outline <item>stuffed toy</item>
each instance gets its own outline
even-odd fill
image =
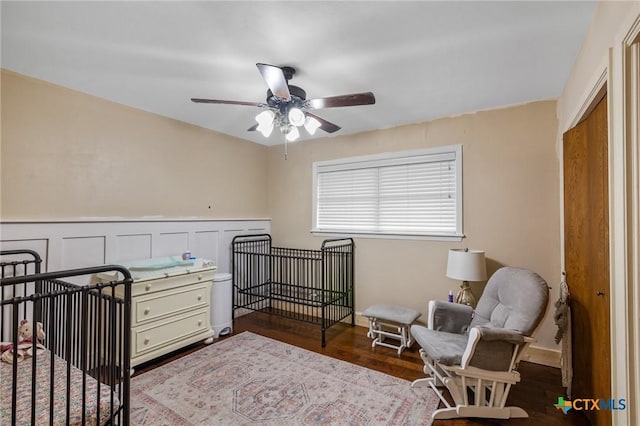
[[[12,364],[14,356],[17,357],[18,363],[26,357],[33,356],[33,349],[35,346],[37,354],[42,352],[46,349],[40,342],[44,340],[45,336],[42,323],[38,322],[36,324],[36,343],[33,342],[33,324],[26,320],[22,320],[18,329],[18,342],[16,350],[14,350],[14,346],[12,342],[0,342],[0,360],[4,361]]]
[[[563,337],[568,325],[569,315],[569,303],[563,302],[559,299],[554,303],[556,310],[554,316],[554,321],[558,328],[554,337],[555,344],[558,344]]]

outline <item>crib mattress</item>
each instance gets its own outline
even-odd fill
[[[55,360],[53,405],[54,416],[52,425],[66,425],[66,415],[67,393],[70,393],[70,414],[69,425],[82,425],[82,412],[83,372],[71,365],[70,374],[70,392],[67,392],[67,362],[56,356]],[[113,409],[111,409],[112,392],[110,387],[99,382],[91,376],[86,375],[86,388],[85,421],[87,425],[105,424],[119,407],[119,401],[114,393],[113,397]],[[36,400],[35,424],[49,424],[51,369],[51,353],[46,351],[37,357]],[[18,363],[17,412],[17,425],[31,425],[31,388],[31,374],[32,366],[30,357]],[[11,420],[12,396],[12,373],[13,365],[0,361],[0,425],[10,424]],[[98,407],[100,407],[100,415],[99,422],[96,421]]]

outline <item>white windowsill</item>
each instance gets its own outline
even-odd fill
[[[315,236],[342,237],[367,238],[386,239],[426,240],[435,241],[460,242],[466,236],[462,235],[426,235],[404,234],[390,234],[358,232],[332,231],[324,230],[311,230],[310,232]]]

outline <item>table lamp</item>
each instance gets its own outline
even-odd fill
[[[480,250],[458,249],[450,249],[448,255],[447,269],[446,276],[450,278],[463,281],[459,291],[456,296],[455,302],[467,305],[475,308],[476,304],[476,300],[471,291],[469,284],[470,281],[482,281],[486,280],[486,269],[485,252]]]

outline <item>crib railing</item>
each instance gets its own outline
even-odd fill
[[[323,347],[325,344],[325,332],[327,328],[350,315],[352,326],[354,322],[353,312],[354,300],[354,242],[351,238],[325,240],[319,250],[278,247],[273,247],[271,236],[267,234],[239,236],[232,241],[233,252],[232,265],[234,289],[233,296],[234,316],[238,310],[245,309],[264,312],[302,321],[321,325]]]
[[[42,259],[38,253],[32,250],[3,250],[0,262],[0,279],[38,274],[41,272]],[[41,292],[41,281],[26,283],[19,282],[13,285],[0,285],[0,302],[15,297],[25,297],[32,294]],[[10,340],[13,333],[12,311],[8,309],[0,309],[0,341],[4,342]],[[40,317],[39,313],[35,313],[30,309],[25,309],[20,312],[18,318],[24,320],[33,315],[36,319]]]
[[[1,278],[0,283],[0,320],[2,341],[11,343],[16,349],[20,340],[18,331],[23,320],[32,323],[31,354],[38,353],[38,343],[46,347],[45,360],[40,356],[32,356],[20,362],[29,364],[31,368],[31,422],[35,421],[37,403],[52,407],[59,391],[54,390],[54,383],[59,383],[61,379],[56,369],[51,368],[47,383],[36,383],[40,364],[56,365],[58,358],[66,361],[66,373],[61,375],[69,380],[72,366],[82,371],[83,377],[90,376],[98,381],[97,392],[105,385],[112,389],[109,415],[113,424],[129,425],[130,373],[130,312],[132,279],[128,269],[115,265],[111,265],[45,273],[39,273],[40,258],[34,251],[2,251],[0,265]],[[106,272],[119,272],[123,278],[109,282],[82,286],[65,281],[71,277],[90,276]],[[16,404],[19,367],[18,356],[12,356],[11,425],[16,423]],[[71,403],[82,404],[82,425],[93,420],[84,418],[86,393],[82,390],[82,401],[71,401],[71,385],[66,383],[66,412],[69,417]],[[36,390],[42,386],[49,388],[48,401],[36,400]],[[5,260],[9,255],[35,255],[33,260],[21,261]],[[124,287],[124,298],[115,297],[115,289],[118,285]],[[38,335],[37,322],[42,324],[43,340]],[[95,417],[100,418],[100,406]]]

